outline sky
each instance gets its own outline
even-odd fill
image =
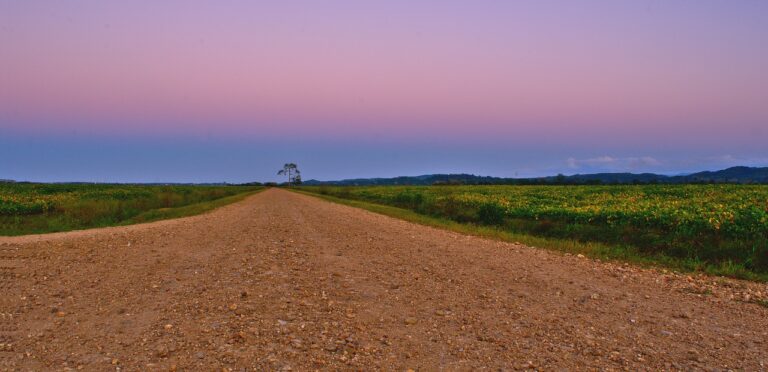
[[[512,177],[599,172],[651,172],[675,174],[740,165],[768,167],[768,2],[760,0],[657,0],[385,1],[153,1],[0,1],[0,179],[46,181],[149,182],[238,182],[279,180],[275,172],[286,162],[297,162],[305,179],[331,179],[448,173],[466,173]]]

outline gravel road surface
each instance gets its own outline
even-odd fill
[[[280,189],[269,189],[247,199],[203,215],[141,225],[32,236],[0,238],[2,266],[2,356],[5,368],[13,370],[204,370],[208,371],[315,370],[550,370],[724,369],[765,370],[768,365],[768,308],[753,302],[768,295],[767,285],[702,276],[690,276],[589,259],[430,228]]]

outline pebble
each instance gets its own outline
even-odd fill
[[[292,340],[291,341],[291,346],[297,349],[304,349],[304,345],[301,339],[294,339]]]
[[[169,353],[168,349],[164,346],[160,345],[162,346],[158,346],[155,353],[157,357],[167,357]]]
[[[405,317],[404,323],[407,325],[413,325],[417,323],[417,318],[413,317],[407,317],[406,319]]]

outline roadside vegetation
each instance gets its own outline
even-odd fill
[[[46,184],[24,183],[0,183],[0,235],[18,235],[64,231],[88,228],[130,224],[197,214],[241,199],[263,188],[256,186],[203,186],[181,185],[163,186],[143,185],[93,184]]]
[[[458,231],[497,238],[603,258],[656,264],[687,271],[704,271],[712,274],[757,280],[768,280],[768,186],[726,185],[626,185],[622,186],[397,186],[341,187],[327,186],[301,187],[304,191],[325,196],[336,201],[353,201],[360,207],[430,225],[450,228]]]

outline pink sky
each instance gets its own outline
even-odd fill
[[[487,141],[570,141],[582,138],[586,147],[600,141],[654,142],[658,138],[687,140],[689,146],[723,144],[726,152],[768,141],[768,3],[760,1],[423,1],[362,2],[333,0],[321,3],[305,1],[142,1],[120,2],[88,1],[28,1],[0,2],[0,132],[23,134],[79,133],[151,136],[210,133],[231,137],[271,135],[340,138],[382,137],[405,140],[432,139]]]

